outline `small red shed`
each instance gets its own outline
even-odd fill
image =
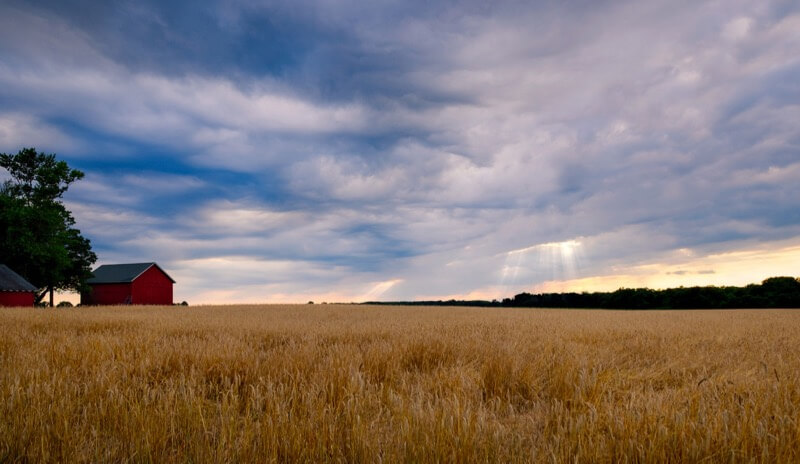
[[[87,282],[91,290],[81,295],[81,304],[96,305],[121,305],[125,304],[148,305],[173,305],[173,285],[175,281],[162,269],[155,262],[144,263],[102,265],[95,270],[92,277]]]
[[[0,264],[0,306],[26,306],[30,307],[34,305],[36,287],[31,284],[21,276],[3,264]]]

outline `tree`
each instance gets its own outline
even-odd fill
[[[759,295],[764,297],[772,307],[796,307],[800,306],[800,280],[792,277],[771,277],[763,281],[758,291]]]
[[[65,161],[57,161],[55,154],[38,153],[35,148],[24,148],[15,155],[0,153],[0,167],[5,168],[10,176],[0,187],[0,261],[12,268],[39,289],[36,300],[38,304],[48,292],[53,305],[53,290],[71,290],[82,291],[86,289],[86,281],[91,275],[91,268],[97,258],[91,249],[91,244],[74,226],[76,222],[61,200],[69,185],[85,176],[82,171],[70,168]]]

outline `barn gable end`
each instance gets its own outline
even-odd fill
[[[91,288],[90,292],[82,294],[81,299],[82,304],[110,305],[133,304],[171,305],[173,298],[173,285],[175,281],[159,266],[155,262],[143,263],[104,265],[95,270],[92,278],[87,281]]]
[[[157,266],[154,265],[140,275],[132,282],[132,304],[160,304],[171,305],[173,302],[173,285],[174,281],[162,270]]]

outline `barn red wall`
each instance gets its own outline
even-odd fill
[[[117,283],[113,284],[91,284],[92,290],[89,294],[82,294],[81,299],[81,304],[109,305],[131,304],[131,283]]]
[[[173,283],[160,269],[155,266],[151,266],[150,268],[132,282],[133,292],[133,304],[142,304],[173,305]]]
[[[3,291],[5,292],[0,292],[0,306],[33,306],[35,301],[33,292],[7,292]]]

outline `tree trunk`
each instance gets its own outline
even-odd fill
[[[54,307],[54,291],[52,287],[50,287],[49,292],[49,299],[50,307]]]

